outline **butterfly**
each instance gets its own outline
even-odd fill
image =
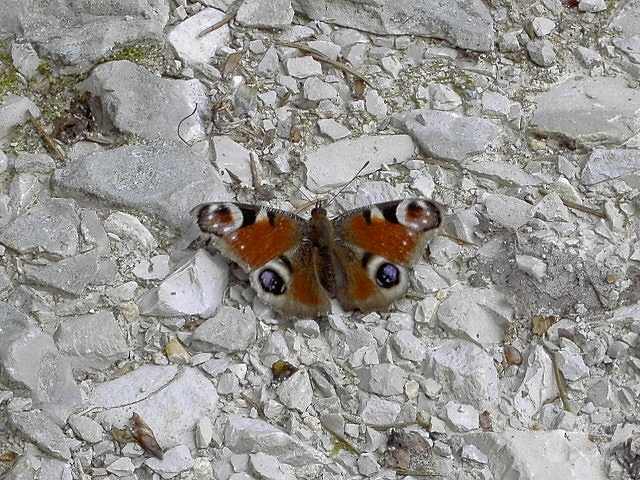
[[[393,301],[403,296],[409,285],[409,269],[420,259],[427,241],[441,225],[441,209],[432,201],[420,197],[375,204],[349,211],[331,220],[321,202],[316,202],[308,220],[287,211],[241,203],[225,202],[207,203],[198,206],[192,211],[206,246],[214,248],[239,265],[249,274],[250,283],[262,300],[285,316],[316,317],[330,312],[330,299],[335,298],[345,310],[373,311],[386,309]]]

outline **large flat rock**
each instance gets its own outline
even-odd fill
[[[314,149],[306,153],[307,186],[317,192],[321,192],[349,181],[368,160],[368,166],[362,171],[363,175],[373,172],[385,164],[401,163],[412,158],[416,152],[412,139],[407,135],[390,135],[368,136],[364,135],[355,139],[346,139]]]
[[[68,194],[76,194],[87,195],[103,201],[110,205],[134,208],[159,217],[170,225],[179,226],[190,219],[189,212],[195,205],[208,201],[216,201],[229,199],[228,193],[214,168],[205,157],[196,155],[180,145],[172,142],[158,142],[148,145],[138,145],[126,146],[103,152],[97,152],[78,158],[66,167],[56,171],[53,178],[53,185]]]
[[[0,374],[19,389],[30,393],[35,406],[41,409],[60,424],[64,423],[72,410],[82,404],[82,400],[80,390],[73,377],[69,360],[60,354],[51,336],[43,333],[35,322],[23,313],[7,303],[0,303]]]
[[[71,0],[53,3],[47,0],[4,0],[0,17],[0,30],[5,30],[19,35],[28,41],[34,43],[41,55],[53,58],[67,65],[75,65],[86,67],[106,54],[118,44],[149,39],[162,41],[163,29],[168,20],[169,4],[168,0],[148,0],[108,1],[94,2],[83,0]]]
[[[295,10],[313,19],[383,35],[416,35],[443,39],[460,48],[479,51],[490,51],[493,47],[495,35],[492,18],[488,9],[481,0],[456,0],[445,2],[434,0],[294,0],[293,5]]]
[[[575,77],[565,81],[534,99],[537,104],[530,126],[532,132],[545,137],[558,138],[577,147],[618,146],[640,132],[640,91],[629,87],[624,79],[604,77],[592,78]]]
[[[504,479],[535,480],[539,479],[552,480],[576,480],[580,479],[603,480],[607,478],[602,457],[595,443],[589,440],[588,434],[579,432],[556,431],[508,431],[499,433],[487,432],[466,434],[461,437],[466,444],[475,446],[488,457],[490,469],[495,479]]]
[[[103,409],[95,418],[106,427],[113,426],[123,428],[129,421],[134,412],[140,415],[153,431],[161,448],[166,449],[182,444],[194,449],[194,429],[197,422],[204,417],[213,418],[217,413],[218,396],[215,387],[199,369],[185,367],[144,365],[136,370],[114,380],[96,386],[89,398],[90,404]]]
[[[111,123],[111,127],[122,133],[131,134],[150,140],[161,139],[179,141],[178,126],[180,124],[180,134],[186,142],[202,139],[205,135],[202,117],[206,116],[206,108],[208,101],[204,85],[197,79],[185,80],[167,79],[155,75],[143,67],[131,62],[124,60],[105,63],[97,66],[80,86],[81,90],[86,90],[99,97],[104,114]],[[198,113],[190,116],[197,104]]]

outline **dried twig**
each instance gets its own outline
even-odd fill
[[[370,87],[374,88],[372,84],[362,75],[346,64],[330,59],[320,52],[304,44],[295,42],[275,42],[280,46],[297,49],[309,54],[311,56],[317,61],[325,63],[345,72],[360,80]]]
[[[231,21],[235,16],[239,8],[243,1],[237,1],[228,7],[227,12],[224,17],[213,25],[203,30],[198,34],[197,38],[200,38],[220,28]]]
[[[47,132],[44,126],[40,120],[32,115],[30,111],[29,113],[28,111],[29,119],[32,124],[44,143],[47,149],[57,160],[61,161],[65,160],[64,152],[61,148],[55,141]]]
[[[556,360],[555,355],[547,350],[552,362],[556,384],[558,388],[559,396],[562,402],[565,411],[572,412],[571,405],[569,401],[565,384],[564,378],[559,368]]]
[[[606,214],[599,210],[584,206],[568,200],[562,199],[563,204],[569,208],[577,210],[605,219],[607,218]]]

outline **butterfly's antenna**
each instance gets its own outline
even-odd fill
[[[363,165],[356,173],[351,180],[344,185],[337,193],[333,195],[330,199],[324,206],[325,208],[329,205],[347,188],[353,183],[364,169],[368,166],[370,162],[368,161],[363,164]]]

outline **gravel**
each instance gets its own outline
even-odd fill
[[[409,478],[435,473],[441,478],[632,479],[638,467],[640,356],[640,49],[640,1],[621,2],[612,9],[603,0],[520,2],[382,0],[365,4],[355,0],[199,0],[66,1],[52,9],[49,1],[8,1],[0,18],[0,435],[0,478],[228,479]],[[335,302],[326,318],[285,318],[268,307],[252,288],[247,274],[201,239],[190,211],[204,201],[264,204],[308,218],[310,205],[338,194],[323,205],[330,218],[371,203],[425,195],[442,206],[442,225],[411,272],[409,292],[386,310],[364,313],[342,311]],[[153,454],[125,435],[136,412],[161,447]],[[36,131],[30,117],[38,118],[51,141]]]

